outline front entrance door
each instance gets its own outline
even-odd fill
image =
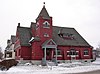
[[[52,50],[51,48],[47,48],[46,51],[46,59],[48,60],[52,60],[52,53],[53,55]]]

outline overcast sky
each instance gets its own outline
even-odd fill
[[[73,27],[84,37],[87,42],[95,48],[99,46],[97,45],[100,44],[100,0],[0,0],[0,46],[4,49],[6,47],[7,39],[10,39],[11,34],[12,35],[16,35],[16,29],[19,22],[21,23],[21,26],[28,27],[30,26],[31,22],[35,22],[35,20],[40,12],[43,6],[43,2],[47,3],[45,4],[46,8],[49,14],[49,15],[53,17],[53,25],[56,26],[69,27]]]

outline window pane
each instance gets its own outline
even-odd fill
[[[70,51],[67,51],[67,55],[78,55],[78,51],[77,51],[74,49],[70,49]]]
[[[50,36],[46,33],[44,33],[44,37],[48,37]]]
[[[57,51],[57,55],[61,55],[61,50],[59,48]],[[55,56],[55,52],[54,50],[54,54]]]
[[[84,55],[89,55],[89,50],[87,49],[84,50]]]
[[[50,28],[50,25],[46,20],[43,24],[43,28]]]

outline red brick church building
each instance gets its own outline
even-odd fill
[[[33,21],[30,26],[31,27],[21,27],[19,22],[18,24],[16,34],[16,39],[14,48],[15,50],[15,59],[17,60],[30,61],[34,63],[45,63],[46,65],[46,61],[55,61],[56,63],[59,62],[64,62],[81,61],[91,61],[92,59],[92,46],[88,44],[88,43],[74,28],[64,27],[53,26],[52,18],[48,13],[44,5],[41,11],[36,19],[36,20],[35,24]]]

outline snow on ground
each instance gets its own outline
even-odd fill
[[[93,62],[93,64],[100,64],[100,58],[97,58],[96,61]]]
[[[69,63],[64,64],[66,63],[59,64],[58,66],[46,66],[46,67],[34,65],[30,65],[26,66],[27,65],[21,66],[22,65],[18,66],[15,66],[11,68],[7,71],[0,71],[0,74],[58,74],[67,73],[65,74],[69,73],[73,73],[86,72],[96,70],[100,70],[100,58],[98,58],[95,62],[91,63],[84,63],[86,64],[80,63],[71,63],[73,64]]]

